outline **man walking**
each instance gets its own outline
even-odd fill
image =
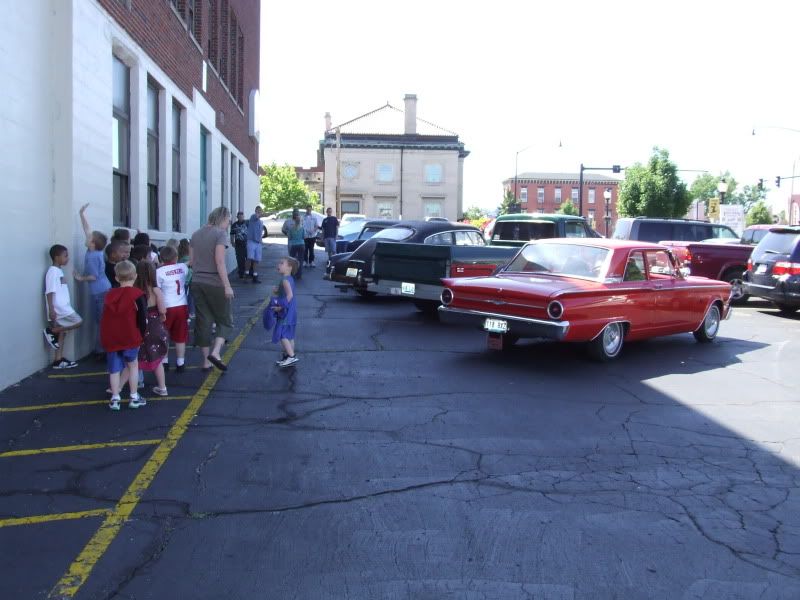
[[[262,238],[263,226],[261,220],[264,211],[260,205],[256,207],[254,214],[247,220],[247,256],[250,276],[251,275],[254,284],[259,283],[257,270],[257,266],[262,257]]]
[[[303,219],[304,237],[305,250],[304,251],[304,263],[311,268],[315,267],[314,260],[315,262],[314,248],[316,240],[316,235],[319,228],[316,217],[312,212],[312,207],[308,205]]]
[[[237,270],[239,279],[243,279],[245,275],[247,258],[247,229],[248,225],[243,212],[240,210],[237,214],[237,220],[232,223],[230,231],[231,242],[235,249],[237,265]]]
[[[321,229],[322,227],[325,248],[329,258],[336,253],[336,239],[338,234],[339,222],[335,216],[332,216],[332,208],[328,207],[326,210],[326,217],[322,222]]]

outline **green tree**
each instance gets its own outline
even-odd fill
[[[773,223],[773,218],[770,210],[763,201],[757,201],[746,214],[746,221],[747,225],[764,224],[769,224]]]
[[[626,170],[626,176],[620,187],[618,209],[620,216],[644,216],[666,218],[678,218],[685,215],[692,200],[685,184],[679,179],[676,165],[670,160],[668,150],[655,147],[647,164],[637,163]]]
[[[280,166],[273,163],[262,168],[264,173],[260,178],[260,202],[267,213],[273,213],[283,209],[296,207],[303,208],[308,204],[319,205],[317,195],[311,193],[306,184],[298,179],[294,168],[288,165]]]
[[[719,196],[718,184],[724,178],[728,186],[726,193],[726,197],[730,203],[736,191],[738,181],[727,171],[716,176],[709,173],[705,173],[696,178],[690,187],[691,200],[698,200],[707,202],[708,200]]]
[[[578,215],[578,209],[571,200],[565,200],[560,207],[557,212],[561,214],[570,215]]]
[[[514,194],[512,190],[507,190],[504,195],[503,200],[497,211],[498,216],[501,215],[508,214],[510,210],[515,204]]]
[[[749,213],[759,202],[763,203],[766,199],[767,189],[760,189],[756,186],[745,185],[741,192],[731,195],[727,203],[743,205],[745,213],[749,214]]]
[[[487,211],[477,206],[471,206],[464,211],[463,218],[467,219],[471,221],[480,219],[487,216]]]

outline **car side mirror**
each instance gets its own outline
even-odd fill
[[[687,277],[691,274],[690,268],[686,267],[679,267],[678,272],[681,278],[685,279]]]

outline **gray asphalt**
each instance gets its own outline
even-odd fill
[[[412,598],[417,599],[800,598],[800,418],[797,367],[800,362],[800,317],[783,317],[763,303],[751,302],[725,323],[715,344],[698,345],[690,334],[627,345],[618,360],[606,366],[590,362],[579,347],[531,342],[504,352],[487,351],[481,332],[445,327],[399,298],[363,299],[336,291],[317,270],[308,270],[299,285],[298,366],[282,371],[273,365],[278,353],[259,324],[253,329],[134,512],[75,597],[83,599],[233,599]],[[113,506],[151,454],[151,446],[0,459],[0,519]],[[0,434],[7,450],[162,436],[187,403],[169,401],[115,414],[100,406],[0,414]],[[0,598],[44,598],[96,530],[100,518],[0,528]],[[95,377],[54,383],[41,374],[0,393],[0,407],[103,397],[105,380]],[[240,328],[253,315],[273,280],[262,275],[263,285],[237,284],[236,322]],[[193,394],[204,376],[197,370],[167,380],[171,393]],[[270,263],[286,249],[278,240],[265,248]]]

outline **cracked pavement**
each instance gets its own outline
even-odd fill
[[[724,323],[717,343],[699,346],[690,334],[627,345],[618,361],[603,366],[588,361],[577,347],[531,342],[501,353],[486,351],[481,332],[442,326],[399,298],[363,298],[342,294],[322,279],[319,270],[307,270],[299,286],[298,366],[281,372],[273,363],[278,353],[258,324],[251,332],[136,509],[76,597],[88,599],[237,598],[468,598],[594,599],[599,598],[800,598],[800,395],[793,376],[800,357],[800,319],[783,317],[763,303],[752,302]],[[0,460],[0,517],[108,507],[120,496],[152,450],[139,447]],[[186,403],[154,401],[142,412],[109,415],[102,406],[0,415],[5,449],[161,437]],[[0,598],[43,598],[96,529],[97,519],[0,528],[0,546],[18,549],[3,562]],[[248,319],[272,281],[268,275],[263,286],[237,286],[237,325]],[[0,394],[0,406],[53,396],[25,382]],[[100,385],[76,381],[58,390],[64,399],[103,398]],[[268,244],[265,254],[271,261],[286,249],[280,241]],[[182,380],[186,394],[202,380],[197,372]]]

